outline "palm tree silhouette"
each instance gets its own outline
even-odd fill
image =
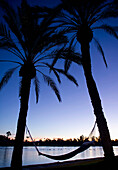
[[[0,82],[0,91],[3,86],[7,84],[13,73],[18,69],[20,78],[21,76],[19,98],[20,96],[20,108],[19,117],[17,125],[17,129],[14,148],[12,157],[11,166],[14,168],[20,169],[22,166],[22,152],[23,144],[27,113],[28,109],[29,94],[30,94],[31,81],[34,80],[35,89],[36,95],[36,103],[38,103],[40,87],[40,83],[38,77],[39,75],[43,76],[44,81],[50,86],[56,95],[59,101],[61,101],[60,93],[55,83],[52,78],[51,78],[42,71],[42,68],[50,68],[48,64],[49,60],[53,58],[50,53],[56,45],[59,50],[67,40],[65,36],[63,36],[63,32],[54,33],[54,30],[50,26],[50,20],[46,20],[43,16],[44,9],[39,7],[41,12],[36,13],[36,7],[29,6],[26,0],[22,0],[21,7],[18,7],[17,10],[12,7],[7,3],[3,0],[1,0],[0,3],[1,8],[4,10],[4,18],[5,22],[0,23],[0,49],[4,49],[10,52],[15,55],[17,60],[8,59],[0,60],[0,62],[10,62],[16,64],[17,66],[7,71]],[[59,82],[61,82],[58,72],[54,70],[54,74],[55,74]],[[77,85],[76,81],[71,75],[70,78]],[[66,75],[69,76],[69,74]]]
[[[9,131],[6,132],[7,138],[10,136],[11,136],[11,132]]]
[[[60,0],[63,2],[57,6],[54,10],[54,13],[51,9],[51,14],[49,10],[49,16],[53,17],[56,9],[56,16],[53,23],[57,24],[57,28],[62,29],[69,37],[70,42],[68,46],[61,51],[61,57],[58,57],[58,52],[54,54],[57,55],[56,60],[58,60],[58,58],[65,58],[65,72],[67,72],[73,60],[75,62],[78,64],[81,64],[83,68],[88,90],[93,108],[94,108],[94,115],[95,113],[97,123],[101,138],[106,159],[110,159],[114,158],[114,154],[111,142],[109,131],[105,117],[103,111],[101,101],[97,87],[94,79],[92,73],[91,63],[90,48],[90,43],[93,39],[95,43],[103,58],[103,60],[107,68],[107,63],[105,57],[102,47],[99,42],[93,35],[93,30],[97,30],[98,29],[103,30],[117,39],[118,39],[118,36],[116,32],[117,28],[103,23],[103,20],[106,19],[113,17],[115,18],[118,17],[118,2],[114,1],[98,0],[100,1],[90,0]],[[77,49],[78,42],[81,46],[81,55],[78,53],[73,52]],[[54,66],[56,62],[54,61],[51,66]],[[64,71],[57,69],[57,71],[62,72]]]

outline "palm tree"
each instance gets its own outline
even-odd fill
[[[43,18],[44,9],[40,8],[40,12],[35,12],[37,7],[30,7],[26,0],[22,0],[21,7],[18,7],[17,10],[12,7],[7,3],[3,0],[1,0],[0,5],[4,12],[4,22],[0,24],[0,49],[4,49],[9,52],[16,56],[16,60],[9,59],[0,60],[0,62],[7,62],[16,64],[17,66],[7,71],[0,82],[0,91],[4,85],[6,85],[13,74],[19,68],[19,77],[21,78],[20,85],[20,90],[19,94],[20,100],[20,109],[18,121],[17,125],[17,129],[14,148],[12,158],[11,164],[12,168],[21,169],[22,165],[22,152],[26,122],[27,113],[28,109],[28,104],[30,92],[31,83],[32,79],[34,81],[36,96],[36,103],[38,103],[39,94],[40,88],[40,82],[37,76],[43,76],[44,81],[50,86],[55,93],[59,101],[61,101],[60,93],[55,83],[52,78],[51,78],[42,71],[42,68],[50,68],[48,65],[49,60],[52,59],[50,52],[57,46],[59,50],[67,40],[65,36],[63,36],[63,32],[55,33],[50,26],[50,21]],[[55,70],[54,72],[59,82],[61,82],[58,74]],[[70,79],[75,81],[76,86],[77,84],[76,80],[70,75]],[[66,75],[69,76],[68,72]]]
[[[6,132],[7,138],[10,136],[11,136],[11,132],[9,131]]]
[[[118,39],[118,36],[116,32],[117,28],[107,24],[102,23],[104,19],[107,19],[113,17],[115,18],[118,17],[118,2],[114,1],[101,0],[97,1],[93,0],[61,0],[62,3],[57,6],[56,11],[58,11],[54,20],[55,25],[56,24],[57,28],[62,29],[65,33],[65,34],[69,35],[70,43],[69,42],[70,45],[64,49],[61,53],[60,57],[55,52],[56,57],[56,61],[60,58],[64,58],[65,56],[65,72],[67,72],[70,66],[72,61],[73,61],[78,64],[82,63],[81,64],[83,68],[86,81],[88,90],[96,119],[101,138],[105,156],[106,159],[110,159],[114,158],[114,154],[111,142],[110,135],[106,120],[104,115],[101,101],[97,86],[93,77],[92,72],[91,63],[90,48],[90,44],[93,39],[98,49],[102,55],[104,62],[107,68],[107,63],[105,57],[103,49],[98,40],[94,37],[93,32],[93,30],[95,30],[99,29],[104,31],[111,35],[117,39]],[[81,55],[73,52],[78,47],[78,43],[80,44],[81,48]],[[49,16],[53,16],[55,11],[55,9],[53,9],[54,11],[49,12]],[[52,66],[56,63],[54,59]],[[62,72],[62,70],[58,70],[56,71]]]

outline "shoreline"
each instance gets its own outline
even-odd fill
[[[78,147],[82,145],[80,145],[35,145],[38,147]],[[0,147],[14,147],[14,145],[0,145]],[[23,145],[23,147],[36,147],[33,145]],[[102,147],[102,145],[95,145],[92,147]],[[113,147],[118,146],[118,145],[112,145]]]
[[[110,167],[108,168],[113,170],[113,166],[115,169],[117,165],[116,163],[118,163],[118,156],[115,156],[115,161],[110,162],[108,161],[104,161],[104,157],[93,158],[87,159],[83,159],[68,161],[58,162],[52,163],[42,164],[26,165],[22,167],[22,170],[32,170],[37,169],[35,170],[46,169],[75,169],[80,168],[80,170],[82,169],[82,170],[90,168],[94,169],[97,168],[97,169],[105,167],[103,168],[105,168],[109,166]],[[5,168],[0,168],[0,170],[12,169],[10,168],[12,167],[3,167]]]
[[[27,168],[32,169],[35,167],[37,169],[52,169],[61,168],[65,168],[79,166],[81,165],[90,163],[94,161],[97,162],[95,161],[100,161],[100,162],[104,160],[104,158],[100,157],[101,158],[96,158],[86,159],[74,160],[70,161],[66,161],[53,163],[43,164],[39,165],[35,165],[23,166],[23,170],[26,170]]]

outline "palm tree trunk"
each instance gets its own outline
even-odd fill
[[[27,113],[28,109],[28,105],[30,90],[31,79],[29,79],[26,77],[22,77],[21,86],[20,97],[21,95],[20,104],[20,110],[19,117],[17,125],[17,130],[16,135],[14,148],[12,156],[11,167],[14,169],[22,169],[22,157],[23,145],[24,137],[26,122]]]
[[[94,113],[96,117],[98,127],[102,143],[104,152],[105,159],[108,160],[114,159],[114,154],[112,145],[110,137],[110,135],[107,124],[106,119],[105,119],[103,111],[100,97],[98,92],[97,87],[92,75],[91,68],[91,63],[90,54],[89,43],[85,43],[85,42],[81,44],[81,49],[83,61],[83,67],[86,80],[87,86],[91,101],[92,105],[94,109]]]

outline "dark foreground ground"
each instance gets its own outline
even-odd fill
[[[24,166],[23,165],[22,170],[43,170],[46,169],[44,170],[58,169],[56,170],[60,169],[65,170],[65,169],[72,170],[77,170],[75,169],[80,170],[116,170],[114,169],[118,170],[118,157],[117,155],[114,161],[104,161],[104,158],[99,158],[89,159],[81,160],[69,161],[53,163],[49,164],[35,165]],[[11,170],[10,166],[9,168],[0,168],[0,170]]]

